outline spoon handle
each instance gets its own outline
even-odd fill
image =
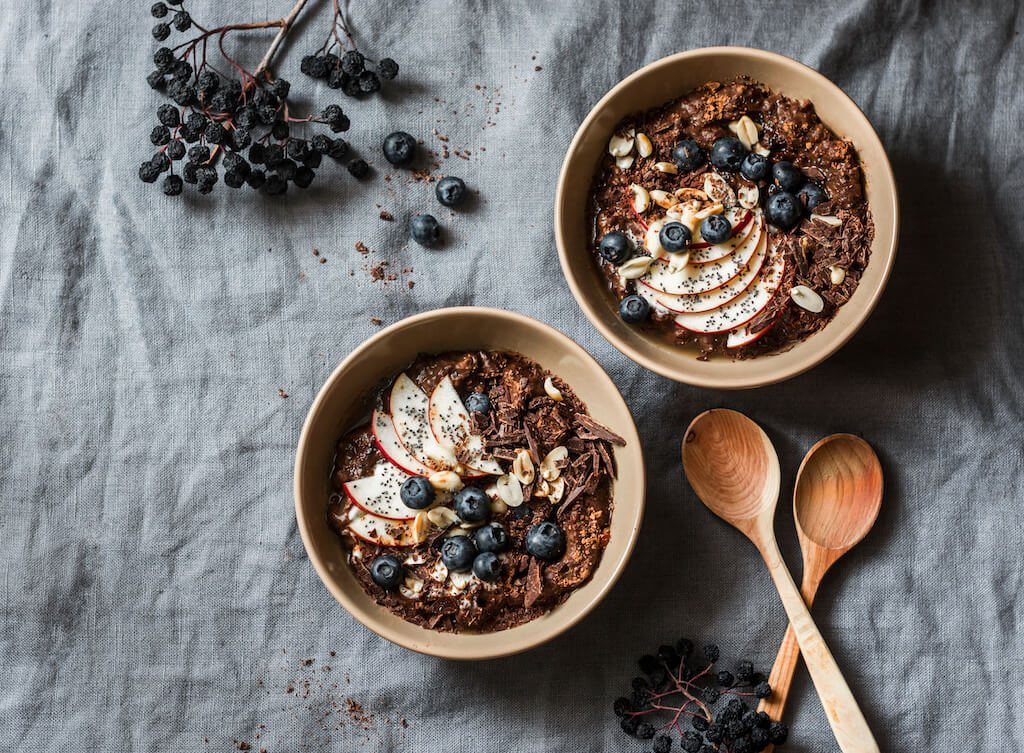
[[[762,540],[762,553],[777,589],[810,674],[842,753],[879,753],[879,748],[856,701],[837,664],[815,624],[807,606],[786,566],[773,535]]]

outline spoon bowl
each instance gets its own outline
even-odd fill
[[[728,409],[712,409],[697,416],[691,423],[684,440],[682,451],[684,470],[691,485],[704,503],[711,511],[728,522],[741,521],[754,522],[767,509],[773,517],[779,493],[781,475],[779,461],[773,445],[763,430],[743,414]]]
[[[883,488],[882,470],[878,458],[868,443],[858,437],[848,434],[835,434],[821,440],[811,448],[801,464],[794,493],[794,514],[801,538],[827,550],[847,550],[862,540],[873,525],[879,513]]]

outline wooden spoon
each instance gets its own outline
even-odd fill
[[[824,574],[837,560],[863,539],[873,525],[879,513],[883,489],[882,469],[875,453],[864,440],[850,434],[835,434],[821,440],[809,450],[800,467],[794,492],[794,515],[803,558],[802,598],[810,609]],[[800,653],[793,628],[789,625],[770,674],[771,696],[761,701],[758,708],[776,719],[781,718]]]
[[[781,556],[774,533],[774,515],[780,488],[780,466],[773,445],[760,427],[742,414],[730,410],[716,409],[699,414],[688,427],[682,446],[683,465],[691,486],[709,509],[744,533],[760,551],[775,584],[840,749],[846,753],[877,753],[879,749],[843,676],[815,624]]]

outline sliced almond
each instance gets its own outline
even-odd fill
[[[812,214],[810,217],[811,220],[817,221],[833,227],[838,227],[842,225],[842,221],[839,217],[832,215],[824,215]]]
[[[741,207],[748,209],[752,209],[758,205],[759,201],[759,188],[755,185],[749,185],[738,188],[737,195],[738,202]]]
[[[674,274],[684,269],[688,264],[690,255],[689,251],[679,253],[670,253],[666,255],[668,262],[668,270],[670,274]]]
[[[841,285],[844,281],[846,277],[846,271],[844,268],[837,265],[832,265],[829,267],[830,275],[830,279],[833,285]]]
[[[760,143],[758,143],[753,146],[753,151],[763,156],[769,156],[771,152],[769,149]]]
[[[678,200],[674,195],[662,190],[656,190],[649,191],[650,196],[654,203],[660,207],[667,209],[676,204]]]
[[[635,183],[630,186],[633,196],[633,208],[638,214],[642,214],[647,211],[651,202],[651,198],[647,189]]]
[[[678,174],[678,168],[676,164],[672,162],[657,162],[653,165],[655,169],[663,173],[672,174]]]
[[[790,296],[795,303],[802,308],[813,313],[820,313],[824,307],[824,302],[820,295],[808,287],[803,285],[796,285],[790,291]]]
[[[540,468],[541,476],[548,481],[552,481],[560,476],[561,470],[558,464],[568,458],[568,449],[564,446],[555,446],[545,457],[541,463]]]
[[[474,577],[471,571],[467,572],[453,572],[455,571],[449,573],[449,580],[453,588],[457,591],[462,591],[472,583]]]
[[[461,479],[457,473],[453,471],[438,471],[431,474],[428,478],[431,484],[436,490],[454,492],[462,489],[464,485]]]
[[[443,584],[447,579],[449,573],[446,565],[442,561],[438,560],[430,570],[428,576],[430,579]]]
[[[693,215],[698,220],[702,220],[712,215],[721,213],[725,210],[721,203],[714,203],[702,208]]]
[[[414,537],[417,542],[421,542],[425,540],[427,535],[433,526],[428,517],[428,511],[422,509],[416,516],[413,522],[412,529]]]
[[[608,150],[611,155],[617,157],[623,157],[627,155],[633,150],[634,140],[632,136],[625,137],[613,135],[609,141]]]
[[[729,124],[729,128],[749,151],[759,140],[759,131],[756,123],[748,116],[744,114],[740,119]]]
[[[399,587],[399,591],[404,598],[417,599],[422,591],[425,583],[421,580],[410,576],[405,578],[403,584]]]
[[[618,168],[624,170],[629,169],[632,165],[634,161],[634,157],[631,155],[621,157],[617,157],[615,161]]]
[[[430,523],[439,528],[443,528],[459,522],[459,518],[451,508],[440,506],[432,509],[427,512],[427,517]]]
[[[717,173],[709,172],[704,176],[703,187],[705,192],[711,200],[729,206],[735,204],[736,198],[732,189],[724,178]]]
[[[522,505],[524,499],[522,486],[519,481],[514,475],[508,474],[496,478],[495,485],[498,498],[504,502],[509,507],[517,507]]]
[[[549,485],[547,480],[540,478],[534,488],[534,496],[539,497],[547,497],[549,490]]]
[[[520,449],[513,461],[512,470],[514,475],[522,485],[528,485],[535,479],[535,467],[529,450],[525,449]]]
[[[650,156],[653,151],[653,146],[647,135],[643,133],[638,133],[635,139],[636,149],[640,157],[645,158]]]
[[[645,233],[644,242],[644,247],[651,256],[652,259],[660,258],[665,252],[660,242],[660,231],[667,221],[667,218],[661,218],[650,223]]]
[[[630,279],[637,279],[646,274],[653,260],[651,256],[641,255],[633,258],[627,261],[620,266],[618,272],[620,277],[625,280]],[[529,483],[528,480],[523,483]]]
[[[491,501],[490,509],[493,515],[498,515],[502,514],[508,510],[508,506],[501,498],[496,498]]]
[[[548,397],[557,402],[563,401],[563,397],[561,392],[554,384],[551,376],[546,376],[544,383],[544,390]]]
[[[565,479],[560,476],[549,483],[549,491],[547,495],[549,500],[553,504],[557,504],[561,499],[564,494],[565,486]]]

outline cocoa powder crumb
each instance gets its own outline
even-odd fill
[[[355,249],[361,254],[366,255],[370,253],[371,249],[366,246],[362,241],[358,241],[355,245]]]
[[[278,388],[278,392],[279,396],[283,399],[287,399],[290,395],[281,388]]]
[[[393,221],[393,215],[385,210],[381,210],[380,215],[380,219],[386,221]]]
[[[377,326],[381,326],[383,323],[381,319],[377,317],[371,317],[370,320],[371,323]]]

